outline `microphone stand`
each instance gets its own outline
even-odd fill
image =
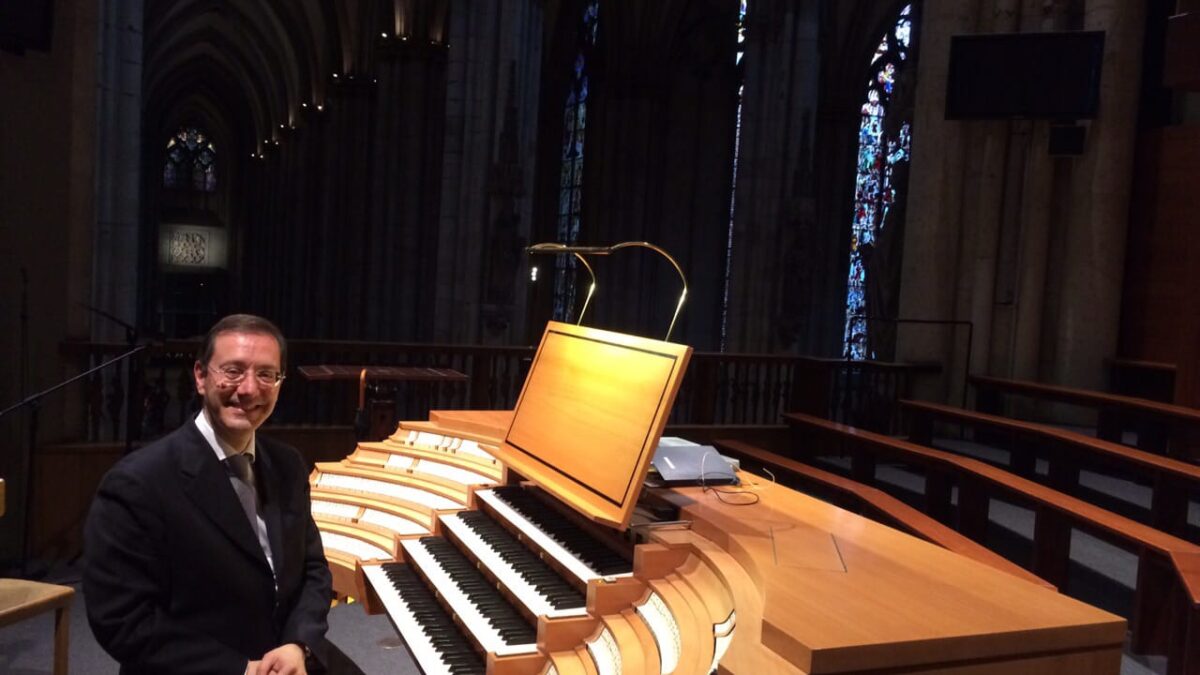
[[[134,373],[132,362],[128,372],[128,385],[126,389],[125,418],[125,443],[124,454],[129,454],[132,450],[132,440],[134,417],[133,408],[134,410],[136,388],[134,384],[140,373]],[[104,310],[84,302],[77,302],[76,304],[95,314],[112,322],[123,328],[125,332],[127,346],[132,348],[136,344],[138,337],[137,329],[132,325],[112,314]]]
[[[134,346],[137,340],[137,333],[134,327],[109,313],[85,303],[77,303],[88,310],[114,322],[124,328],[129,351],[49,388],[30,396],[25,395],[27,385],[28,343],[28,271],[21,267],[22,291],[21,314],[21,345],[22,353],[19,389],[20,401],[0,411],[0,419],[19,409],[28,408],[29,412],[25,447],[22,453],[22,479],[24,490],[22,502],[24,523],[19,566],[21,576],[27,576],[31,556],[32,530],[32,509],[34,493],[33,464],[38,432],[41,401],[44,397],[113,364],[124,360],[146,349],[148,345]],[[130,453],[132,440],[130,426],[132,422],[131,402],[126,403],[126,441],[125,454]]]
[[[25,524],[22,540],[22,547],[20,568],[22,575],[26,573],[30,555],[31,534],[32,526],[31,510],[33,499],[33,456],[36,445],[38,422],[38,413],[41,401],[44,397],[115,363],[126,359],[147,349],[149,345],[143,344],[135,347],[118,356],[88,370],[30,396],[0,411],[0,419],[12,412],[27,407],[30,411],[26,449],[23,454],[23,480],[25,488],[23,501]]]

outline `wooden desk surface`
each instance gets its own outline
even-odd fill
[[[681,517],[693,520],[695,532],[730,552],[750,575],[764,596],[761,632],[762,643],[809,674],[915,668],[937,664],[1003,659],[1055,652],[1111,652],[1119,649],[1125,635],[1125,621],[1121,618],[797,492],[746,474],[743,485],[760,500],[744,507],[731,504],[738,496],[693,488],[664,489],[658,493],[681,507]]]
[[[460,372],[446,368],[347,365],[307,365],[298,367],[298,371],[306,379],[312,381],[345,380],[358,380],[365,368],[368,380],[435,382],[464,382],[469,380],[468,376]]]

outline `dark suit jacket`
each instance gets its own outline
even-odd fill
[[[285,643],[300,642],[319,652],[323,644],[332,585],[320,538],[312,518],[305,462],[295,450],[257,435],[255,473],[278,580],[276,593],[270,568],[223,467],[191,419],[180,429],[122,459],[103,479],[84,526],[86,565],[83,587],[89,621],[99,643],[122,664],[122,673],[243,673],[246,663]]]

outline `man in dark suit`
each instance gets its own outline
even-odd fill
[[[286,343],[277,328],[264,318],[232,314],[212,327],[192,371],[203,409],[178,430],[122,459],[103,479],[85,525],[86,568],[83,587],[89,621],[99,643],[122,664],[122,673],[304,674],[312,651],[322,652],[332,585],[319,534],[311,516],[306,464],[293,448],[256,436],[255,431],[271,415],[277,400],[286,362]]]

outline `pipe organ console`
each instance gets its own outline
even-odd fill
[[[367,611],[387,615],[426,674],[551,675],[866,673],[1118,673],[1124,620],[745,472],[735,488],[643,488],[643,481],[690,355],[686,347],[551,322],[514,411],[435,411],[429,421],[405,422],[384,442],[362,443],[341,462],[318,464],[311,478],[312,506],[339,595],[359,598]]]

